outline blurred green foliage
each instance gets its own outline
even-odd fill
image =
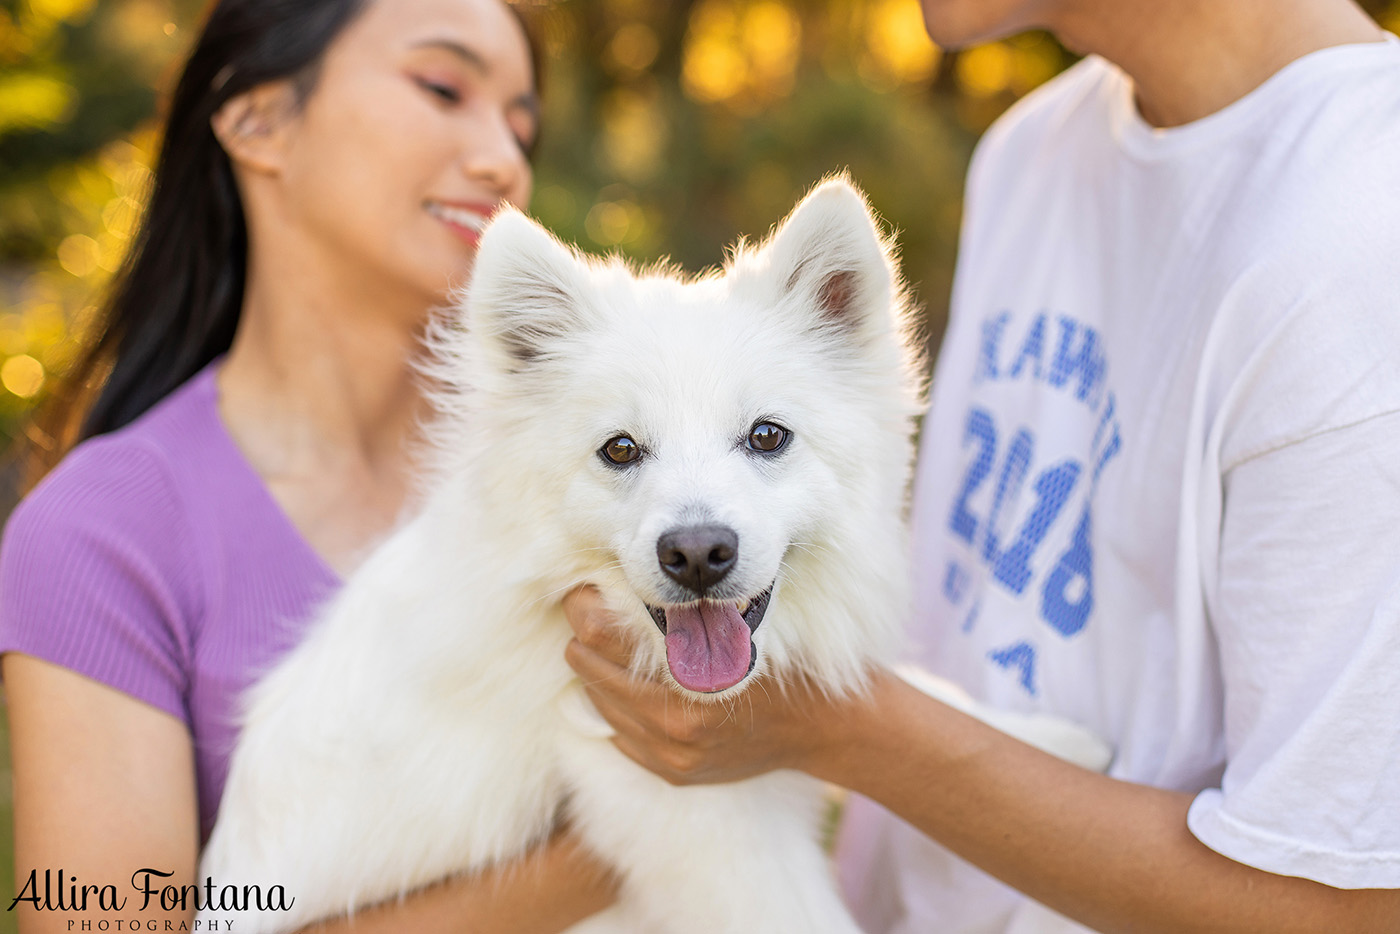
[[[720,261],[722,246],[741,234],[762,234],[811,184],[829,172],[847,167],[899,236],[907,273],[927,311],[930,338],[936,340],[945,322],[964,170],[977,135],[1014,100],[1067,66],[1073,59],[1045,35],[1029,35],[945,55],[922,32],[918,0],[556,0],[547,3],[545,113],[533,213],[564,237],[594,251],[616,250],[642,260],[667,255],[693,270]],[[21,429],[25,415],[73,358],[108,280],[126,250],[148,188],[162,93],[168,91],[206,3],[195,0],[0,0],[0,445]],[[1391,29],[1400,29],[1400,0],[1369,0],[1363,4]]]
[[[533,213],[563,236],[593,251],[615,250],[646,261],[666,254],[693,270],[720,261],[722,246],[741,234],[762,234],[816,179],[847,167],[900,235],[908,273],[929,309],[932,334],[941,332],[960,208],[961,176],[977,133],[1017,96],[1059,71],[1070,59],[1049,39],[1035,35],[953,56],[942,55],[923,34],[917,0],[693,0],[661,4],[632,0],[559,0],[547,9],[545,113]],[[3,0],[0,4],[0,443],[20,431],[24,416],[74,357],[106,283],[127,248],[150,178],[161,93],[168,90],[205,5],[194,0]]]

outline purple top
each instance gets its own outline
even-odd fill
[[[339,587],[340,580],[295,528],[230,437],[217,409],[216,359],[130,426],[79,444],[12,513],[0,545],[0,652],[16,651],[44,659],[111,686],[183,720],[194,739],[202,843],[213,826],[236,733],[237,698],[244,687],[295,644],[318,603]]]

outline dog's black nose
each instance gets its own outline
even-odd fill
[[[657,542],[657,557],[662,570],[675,581],[698,595],[720,582],[737,562],[738,538],[736,531],[722,526],[706,525],[673,529],[661,535]]]

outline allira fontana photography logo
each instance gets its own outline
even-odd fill
[[[131,875],[129,892],[125,895],[112,883],[86,883],[60,868],[31,871],[7,910],[12,911],[25,902],[35,911],[75,912],[96,910],[105,912],[186,911],[192,909],[203,912],[288,911],[295,902],[282,885],[236,884],[219,885],[210,877],[202,882],[178,886],[164,882],[175,873],[151,868],[140,868]],[[162,928],[155,920],[141,920],[134,917],[124,920],[70,922],[70,929],[109,931],[172,930],[233,930],[233,921],[196,921],[189,924],[165,921]]]

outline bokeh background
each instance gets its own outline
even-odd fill
[[[590,252],[618,251],[646,261],[666,254],[693,270],[716,263],[736,235],[764,233],[816,179],[847,167],[899,237],[907,275],[926,311],[931,345],[943,332],[959,220],[963,174],[977,136],[1011,103],[1073,62],[1050,37],[1035,33],[951,54],[932,45],[922,30],[918,0],[558,0],[545,6],[545,117],[532,212],[555,231]],[[11,450],[27,414],[77,353],[108,279],[126,250],[150,182],[161,100],[198,28],[205,0],[0,0],[0,448]],[[8,760],[0,762],[0,893],[6,906],[13,897]],[[1363,5],[1391,30],[1400,32],[1400,0],[1364,0]],[[0,520],[14,500],[13,465],[0,464]],[[13,930],[13,916],[0,911],[0,932]]]

